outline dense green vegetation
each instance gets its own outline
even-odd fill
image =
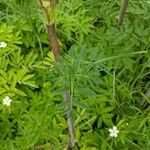
[[[117,22],[120,8],[120,0],[58,0],[53,15],[52,11],[47,9],[51,19],[50,21],[55,24],[58,41],[62,55],[55,61],[52,50],[52,44],[49,40],[46,26],[49,22],[45,17],[43,10],[38,0],[0,0],[0,102],[0,150],[67,150],[70,146],[70,137],[67,120],[68,106],[70,102],[64,100],[64,93],[70,93],[72,107],[70,111],[70,115],[73,120],[76,141],[74,149],[77,150],[150,150],[150,45],[150,2],[147,0],[135,0],[129,1],[123,22],[120,26]],[[110,133],[113,126],[117,126],[118,133],[111,137]],[[49,7],[49,1],[43,1],[45,8]]]

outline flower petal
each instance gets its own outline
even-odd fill
[[[119,133],[119,130],[116,130],[115,133]]]
[[[113,132],[113,130],[111,129],[109,129],[109,132]]]
[[[117,130],[117,127],[115,126],[113,126],[113,130]]]
[[[117,132],[116,135],[114,132],[113,136],[116,137],[118,136]]]
[[[112,131],[109,135],[111,136],[109,137],[113,137],[114,135],[114,133]]]
[[[9,100],[10,99],[9,96],[6,96],[5,99]]]

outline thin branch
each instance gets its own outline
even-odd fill
[[[123,21],[125,14],[126,8],[127,10],[128,2],[130,0],[121,0],[120,12],[119,15],[118,23],[120,26],[123,22]]]

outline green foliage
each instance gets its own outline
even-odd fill
[[[56,63],[51,51],[43,17],[36,0],[0,0],[0,42],[4,42],[8,45],[4,47],[0,47],[0,113],[0,150],[28,150],[32,149],[37,150],[41,149],[46,150],[50,149],[55,150],[67,150],[69,143],[68,127],[66,114],[67,110],[63,95],[65,91],[70,91],[73,97],[73,111],[72,113],[74,121],[76,138],[76,145],[75,149],[88,150],[98,150],[139,149],[150,150],[150,101],[148,91],[150,87],[149,77],[150,71],[150,57],[149,53],[150,33],[150,13],[149,15],[150,4],[148,1],[140,0],[134,0],[129,2],[124,22],[122,26],[117,26],[117,17],[119,12],[120,0],[113,1],[97,0],[93,1],[89,0],[78,0],[58,1],[55,13],[54,20],[62,50],[62,55]],[[116,125],[119,131],[118,136],[113,138],[109,136],[109,130]],[[10,106],[4,105],[3,100],[8,95],[12,100]]]
[[[87,33],[90,33],[92,28],[93,27],[91,23],[93,18],[86,15],[88,11],[85,7],[85,2],[82,0],[78,0],[76,1],[72,0],[70,1],[60,1],[57,8],[56,13],[56,24],[58,24],[59,31],[61,35],[59,36],[64,36],[61,38],[65,38],[67,41],[64,41],[64,39],[61,40],[66,43],[68,41],[73,42],[82,43],[85,36],[89,34]]]

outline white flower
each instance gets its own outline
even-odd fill
[[[117,137],[119,132],[119,129],[118,131],[116,126],[112,126],[114,127],[111,129],[109,129],[110,135],[112,137]]]
[[[0,48],[4,48],[8,45],[7,44],[6,42],[0,42]]]
[[[10,96],[6,96],[2,101],[3,105],[10,106],[10,103],[13,101],[8,97]]]

